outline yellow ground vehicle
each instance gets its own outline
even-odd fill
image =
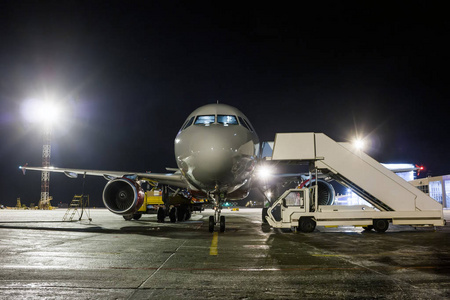
[[[123,215],[124,219],[127,220],[135,219],[136,220],[140,219],[143,214],[152,214],[157,213],[158,217],[157,218],[159,222],[164,222],[166,216],[169,216],[171,222],[182,221],[186,221],[190,219],[193,211],[202,211],[202,206],[205,200],[193,198],[188,194],[182,191],[176,191],[170,194],[167,187],[157,188],[159,187],[153,187],[152,189],[145,192],[144,202],[137,212],[131,215]]]

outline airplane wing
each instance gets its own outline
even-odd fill
[[[183,175],[179,172],[165,174],[161,173],[149,173],[137,172],[115,171],[97,170],[75,169],[67,168],[45,167],[30,167],[26,165],[18,167],[25,173],[26,170],[41,171],[63,173],[70,178],[77,178],[78,175],[101,176],[107,180],[111,180],[115,178],[120,178],[124,176],[128,176],[135,177],[142,179],[144,178],[154,180],[159,183],[183,188],[187,188],[188,186],[187,182],[184,179]]]

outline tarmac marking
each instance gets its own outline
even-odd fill
[[[214,232],[213,235],[213,237],[210,248],[210,255],[218,255],[218,232]]]

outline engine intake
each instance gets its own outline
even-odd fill
[[[335,197],[335,191],[332,185],[329,183],[321,179],[318,179],[317,182],[319,194],[318,192],[318,205],[331,205],[334,203]],[[314,178],[312,181],[312,186],[316,186],[316,181]],[[306,182],[305,186],[310,186],[310,182]]]
[[[105,206],[112,212],[116,214],[123,215],[127,215],[135,213],[143,204],[145,195],[143,190],[138,183],[134,181],[127,178],[118,178],[108,182],[105,187],[103,191],[103,201]]]

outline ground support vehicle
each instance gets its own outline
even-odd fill
[[[390,223],[398,225],[425,226],[443,226],[444,222],[441,212],[437,210],[423,211],[380,211],[372,207],[365,205],[346,206],[342,205],[315,205],[316,185],[310,188],[296,189],[288,190],[277,199],[268,210],[266,218],[270,226],[277,228],[293,229],[303,232],[313,232],[316,226],[360,226],[367,230],[373,229],[378,232],[385,232],[388,228]]]
[[[190,219],[193,212],[196,211],[202,211],[203,200],[193,198],[178,192],[169,194],[168,191],[164,191],[165,187],[161,189],[155,188],[145,192],[144,202],[137,212],[131,215],[125,215],[122,217],[126,220],[130,220],[132,219],[139,220],[143,214],[157,214],[157,220],[160,222],[164,222],[165,218],[168,216],[171,222],[177,222],[186,221]]]
[[[316,185],[309,188],[288,190],[272,203],[268,209],[265,218],[271,226],[279,228],[297,228],[302,232],[312,232],[316,225],[330,226],[343,225],[359,225],[369,230],[373,228],[380,232],[386,231],[390,223],[402,225],[423,226],[445,226],[442,204],[433,199],[382,165],[362,151],[357,149],[348,143],[338,143],[322,133],[284,133],[276,135],[272,156],[269,160],[279,163],[284,161],[291,164],[308,162],[310,171],[317,179],[319,173],[338,182],[368,202],[372,207],[364,205],[353,206],[319,205],[320,186]]]

